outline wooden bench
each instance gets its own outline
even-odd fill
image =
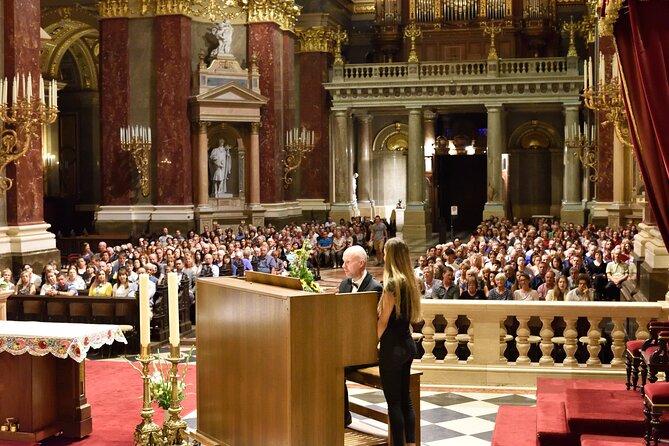
[[[347,380],[378,389],[382,389],[379,367],[370,367],[361,369],[350,369],[346,371],[345,376]],[[423,372],[412,370],[410,376],[410,393],[415,415],[415,436],[416,444],[421,444],[420,407],[420,377]],[[350,401],[349,406],[351,411],[368,418],[384,423],[389,424],[387,409],[379,410],[373,409],[351,402]],[[392,446],[389,431],[388,441],[388,445]]]

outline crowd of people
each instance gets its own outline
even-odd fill
[[[415,272],[419,280],[423,297],[439,299],[581,301],[617,301],[621,299],[621,289],[624,283],[635,279],[635,265],[631,255],[636,227],[630,226],[617,230],[539,220],[535,225],[501,219],[491,219],[482,223],[466,242],[458,239],[429,248],[425,254],[419,257]]]
[[[235,228],[205,227],[202,233],[163,230],[160,234],[116,246],[109,246],[102,240],[94,250],[87,243],[72,262],[61,267],[52,261],[37,273],[27,264],[19,271],[4,270],[0,279],[0,290],[12,290],[17,294],[115,296],[136,296],[138,274],[149,273],[153,294],[156,286],[165,282],[167,273],[178,272],[180,282],[185,277],[192,291],[196,277],[241,276],[249,270],[286,275],[297,250],[307,242],[311,249],[309,264],[318,280],[321,268],[342,268],[344,249],[359,244],[381,265],[385,240],[394,235],[391,224],[377,216],[373,219],[356,217],[348,221],[313,221],[277,228],[271,225],[260,227],[242,224]],[[634,264],[631,258],[632,242],[636,229],[632,226],[616,230],[540,220],[533,225],[501,219],[491,219],[482,223],[467,241],[458,239],[431,247],[417,259],[415,273],[419,280],[423,298],[453,299],[532,300],[560,301],[619,300],[623,283],[634,278]]]
[[[201,234],[190,231],[184,235],[178,229],[171,233],[168,228],[163,228],[160,234],[140,239],[136,242],[110,246],[104,241],[99,242],[95,250],[88,243],[84,244],[78,256],[69,256],[71,263],[60,266],[54,261],[47,263],[38,275],[28,263],[19,271],[3,270],[0,282],[0,291],[8,290],[25,295],[76,295],[133,297],[137,295],[139,273],[149,273],[151,294],[155,293],[155,287],[164,283],[169,272],[176,272],[180,282],[186,279],[192,292],[197,277],[242,276],[249,270],[275,274],[287,274],[289,266],[295,259],[295,251],[306,245],[311,247],[309,265],[318,280],[321,268],[342,268],[343,253],[346,248],[357,244],[371,250],[376,243],[380,264],[383,243],[389,236],[388,223],[378,217],[374,220],[367,218],[355,218],[348,222],[342,220],[337,223],[329,219],[323,222],[314,221],[277,228],[270,224],[263,228],[242,224],[233,229],[216,225],[212,228],[205,227]]]

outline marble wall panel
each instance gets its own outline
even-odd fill
[[[315,149],[303,162],[301,169],[302,198],[329,200],[329,107],[327,93],[321,84],[327,80],[328,72],[328,53],[299,53],[300,85],[300,120],[302,125],[315,131]]]
[[[284,103],[282,75],[283,43],[283,35],[278,25],[273,23],[253,23],[248,25],[248,45],[249,57],[256,55],[260,77],[260,93],[268,98],[268,102],[261,110],[261,125],[259,133],[260,145],[260,199],[262,203],[275,203],[283,201],[283,184],[282,180],[283,170],[283,109]]]
[[[191,63],[191,20],[183,16],[157,16],[154,22],[154,55],[156,103],[156,119],[154,145],[157,163],[156,174],[156,205],[183,205],[192,203],[192,183],[190,122],[188,116],[188,100],[190,95]]]
[[[130,96],[129,61],[128,18],[113,18],[100,20],[100,114],[101,118],[100,155],[101,192],[103,205],[127,205],[131,204],[132,173],[135,168],[131,161],[131,154],[121,151],[119,129],[128,125]]]
[[[607,202],[613,200],[613,145],[614,131],[612,125],[606,126],[600,124],[606,120],[605,113],[598,113],[599,131],[598,146],[599,180],[596,185],[596,197],[597,201]],[[607,68],[606,76],[608,80],[611,75],[611,70],[610,63],[615,50],[612,37],[602,37],[600,40],[600,51],[605,57]]]
[[[2,4],[4,20],[3,41],[3,65],[6,78],[12,78],[16,71],[26,74],[31,73],[34,81],[33,88],[37,93],[37,80],[40,74],[39,58],[40,54],[40,2],[36,0],[5,0]],[[8,225],[20,225],[43,222],[43,172],[40,131],[33,140],[30,149],[22,158],[7,166],[5,175],[13,181],[13,187],[6,193],[6,217]]]

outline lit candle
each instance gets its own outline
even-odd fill
[[[601,52],[600,54],[599,61],[599,79],[600,83],[604,83],[605,81],[605,60],[604,56]]]
[[[588,82],[590,86],[593,86],[594,85],[593,72],[593,63],[592,58],[589,58],[588,69],[588,77],[589,81]]]
[[[618,58],[617,53],[614,53],[612,60],[612,77],[617,78],[619,77],[619,62]]]
[[[584,61],[584,69],[583,76],[584,90],[588,88],[588,73],[587,75],[588,69],[588,61],[586,58]]]
[[[18,80],[18,74],[16,74],[13,81],[12,98],[12,104],[16,104],[17,100],[18,90],[18,83],[17,78]]]
[[[43,76],[40,76],[39,85],[39,99],[41,104],[44,104],[44,81],[42,77]]]
[[[57,83],[54,79],[53,83],[54,85],[53,89],[54,91],[54,107],[57,108],[58,106],[58,92]]]
[[[150,126],[148,129],[148,142],[151,143],[152,139],[151,130]]]
[[[143,347],[148,347],[150,340],[150,323],[151,315],[149,297],[149,278],[147,273],[141,273],[139,279],[139,310],[140,322],[139,320],[140,328],[140,345]]]
[[[169,326],[169,341],[172,347],[178,347],[180,343],[179,326],[179,307],[178,303],[179,299],[178,292],[178,277],[176,272],[170,272],[167,277],[168,281]]]
[[[27,89],[26,93],[27,99],[29,102],[32,98],[32,75],[33,74],[29,73],[27,79],[27,83],[26,85]]]

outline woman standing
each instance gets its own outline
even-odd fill
[[[410,260],[408,246],[399,238],[392,238],[386,242],[384,252],[384,289],[378,308],[378,316],[377,333],[380,339],[379,366],[384,395],[387,400],[391,434],[394,445],[400,446],[406,443],[408,446],[415,445],[415,414],[409,393],[410,369],[416,350],[410,331],[410,323],[420,320],[420,297]]]

